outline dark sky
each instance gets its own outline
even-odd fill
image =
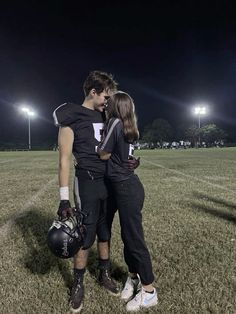
[[[70,1],[65,2],[59,1],[20,1],[16,4],[10,2],[0,8],[0,99],[1,131],[0,144],[27,142],[27,126],[26,119],[17,109],[21,103],[28,103],[39,115],[32,123],[32,145],[36,145],[56,141],[56,130],[52,122],[52,110],[63,102],[70,101],[81,103],[83,99],[82,84],[90,70],[103,70],[113,74],[121,89],[129,92],[135,101],[141,129],[155,118],[165,118],[175,127],[184,123],[197,123],[196,119],[191,112],[191,108],[197,103],[208,104],[209,114],[202,119],[202,123],[215,123],[227,131],[232,139],[236,141],[236,25],[234,1],[205,1],[201,6],[201,1],[157,1],[153,4],[149,1],[138,3],[130,1],[125,3],[108,1],[93,2],[87,1],[85,5]]]

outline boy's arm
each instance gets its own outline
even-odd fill
[[[59,170],[58,174],[59,178],[60,198],[60,202],[58,211],[58,215],[61,217],[67,217],[67,216],[72,214],[72,211],[71,206],[69,200],[69,181],[71,161],[73,144],[74,138],[74,134],[71,128],[67,127],[61,127],[59,130],[58,136],[59,154]]]

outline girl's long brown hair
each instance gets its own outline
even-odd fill
[[[119,91],[112,96],[110,98],[108,102],[107,113],[107,118],[109,119],[113,117],[118,118],[122,121],[123,125],[125,139],[129,142],[131,143],[139,139],[139,132],[137,126],[137,119],[135,111],[135,107],[132,98],[126,93]]]

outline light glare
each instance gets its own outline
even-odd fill
[[[21,111],[25,113],[27,114],[25,115],[32,117],[36,115],[35,112],[26,107],[21,107]]]
[[[21,109],[22,111],[27,113],[28,111],[29,113],[29,109],[25,107],[22,107]]]
[[[194,108],[194,113],[198,115],[205,115],[206,113],[206,107],[205,107],[198,106]]]

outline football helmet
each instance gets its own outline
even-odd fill
[[[48,231],[47,238],[47,243],[52,253],[56,256],[64,259],[72,257],[77,253],[82,246],[85,234],[85,228],[82,222],[82,218],[78,213],[68,218],[55,220],[54,220],[51,226]]]

